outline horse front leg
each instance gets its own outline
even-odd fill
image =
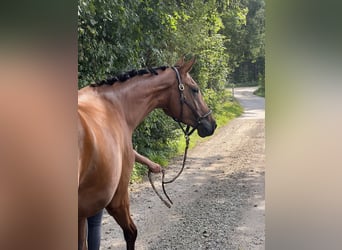
[[[117,197],[114,197],[112,201],[106,208],[109,214],[113,216],[113,217],[123,230],[124,236],[126,242],[127,250],[134,250],[135,248],[135,243],[137,236],[137,230],[135,225],[130,215],[129,204],[128,190],[127,189],[123,197],[121,196],[119,200]]]
[[[79,218],[78,221],[78,250],[87,250],[86,241],[86,218]]]

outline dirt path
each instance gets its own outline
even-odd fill
[[[186,168],[181,176],[174,183],[167,185],[166,189],[174,204],[171,209],[167,208],[154,193],[148,182],[130,186],[131,192],[131,212],[138,229],[138,238],[136,244],[136,249],[235,249],[264,249],[265,230],[264,225],[265,206],[264,187],[265,162],[264,109],[264,99],[252,95],[254,88],[235,88],[235,96],[245,108],[244,114],[216,132],[214,136],[189,151]],[[102,245],[101,249],[126,249],[121,229],[106,213],[103,220]],[[177,158],[165,175],[170,177],[180,168],[181,160]],[[156,175],[156,184],[161,182]]]

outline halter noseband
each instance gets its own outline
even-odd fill
[[[191,103],[189,103],[186,99],[184,95],[184,91],[185,87],[181,80],[181,78],[179,72],[177,68],[173,66],[174,67],[170,67],[176,72],[176,74],[180,96],[180,100],[181,108],[179,119],[175,118],[173,119],[177,122],[181,128],[185,136],[186,137],[190,136],[198,127],[201,123],[202,119],[204,119],[209,116],[212,112],[212,110],[210,110],[205,114],[201,116],[198,113]],[[191,131],[190,132],[190,127],[188,124],[185,130],[181,124],[183,116],[183,105],[186,104],[190,109],[195,116],[197,120],[197,124],[193,127]]]

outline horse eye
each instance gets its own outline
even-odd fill
[[[192,92],[194,93],[198,93],[199,91],[199,89],[197,88],[191,88]]]

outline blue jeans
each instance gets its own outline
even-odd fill
[[[87,218],[88,228],[88,236],[87,240],[88,246],[88,250],[98,250],[100,249],[101,233],[101,225],[103,213],[103,209],[98,212],[98,213],[91,217],[89,217]]]

